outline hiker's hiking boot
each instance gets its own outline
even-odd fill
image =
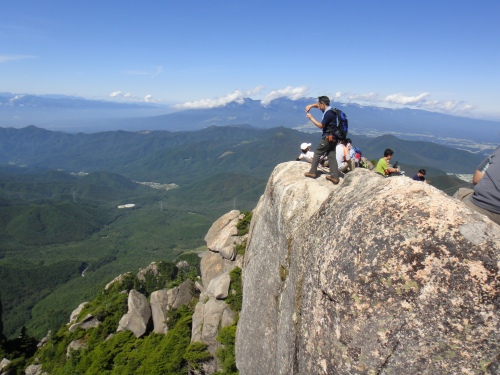
[[[315,180],[316,176],[317,178],[316,173],[307,172],[303,175],[305,175],[305,177],[314,178]]]
[[[335,184],[335,185],[339,183],[339,179],[337,178],[335,178],[329,175],[328,176],[327,174],[326,179],[330,181],[334,184]]]

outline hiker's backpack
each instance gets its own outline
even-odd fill
[[[332,108],[332,112],[335,114],[334,119],[330,125],[331,126],[330,133],[338,140],[342,140],[346,138],[348,131],[348,120],[346,114],[341,110],[336,108]]]
[[[355,157],[356,159],[360,159],[362,155],[362,151],[358,148],[354,146],[352,146],[352,148],[354,151],[356,156]],[[359,158],[358,156],[359,153]]]

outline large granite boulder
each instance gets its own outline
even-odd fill
[[[305,163],[289,162],[276,167],[254,213],[244,261],[243,286],[243,306],[238,324],[236,346],[237,366],[241,374],[470,374],[500,373],[500,226],[429,185],[402,176],[386,178],[361,168],[347,174],[339,185],[333,185],[321,175],[317,180],[302,177],[308,167]]]
[[[165,334],[169,331],[166,323],[166,315],[170,308],[168,297],[168,293],[166,289],[162,289],[151,293],[150,299],[150,303],[153,323],[153,332],[161,334]]]
[[[129,330],[138,338],[144,335],[149,329],[151,317],[151,309],[145,296],[132,288],[129,293],[128,298],[128,311],[120,320],[117,332],[125,330]]]
[[[200,301],[196,306],[193,316],[193,322],[191,342],[197,341],[205,343],[208,345],[208,349],[213,355],[215,352],[218,347],[218,343],[216,339],[220,328],[224,327],[233,323],[234,314],[226,303],[211,296],[207,301]]]
[[[238,210],[232,210],[224,215],[214,222],[204,238],[207,243],[207,248],[214,252],[218,252],[225,259],[234,260],[236,256],[236,245],[240,245],[242,241],[238,235],[237,225],[242,216]]]
[[[211,250],[217,252],[229,245],[232,244],[232,237],[236,237],[238,232],[236,226],[239,220],[240,214],[239,210],[232,210],[221,217],[214,222],[204,238],[207,243],[207,247]]]
[[[236,267],[240,266],[241,268],[242,258],[239,254],[234,261],[229,260],[224,258],[218,253],[210,251],[206,251],[203,255],[200,264],[201,274],[203,287],[207,289],[211,281],[216,278],[223,274],[228,273]]]
[[[188,305],[192,300],[194,293],[194,283],[191,279],[186,280],[179,286],[168,290],[164,289],[156,291],[151,294],[150,302],[153,322],[154,327],[153,332],[165,334],[169,331],[166,323],[167,313],[170,309],[177,309],[184,305]]]
[[[211,280],[208,286],[207,291],[217,299],[224,299],[228,297],[230,282],[230,273],[226,272]]]

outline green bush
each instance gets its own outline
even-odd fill
[[[221,343],[221,347],[217,350],[216,354],[220,365],[222,367],[222,371],[216,373],[219,375],[229,375],[238,374],[238,370],[236,366],[235,351],[236,325],[231,325],[221,329],[216,339]]]
[[[198,370],[201,368],[200,363],[208,360],[214,358],[207,349],[207,344],[199,342],[192,342],[188,347],[185,352],[183,357],[188,363],[191,368]]]
[[[244,214],[244,218],[240,220],[237,224],[238,234],[238,236],[242,236],[247,233],[248,233],[249,230],[252,217],[252,212],[245,212]]]
[[[105,293],[90,303],[86,310],[92,313],[98,312],[105,319],[99,326],[86,331],[78,329],[74,332],[69,332],[65,325],[35,354],[43,365],[43,370],[53,375],[80,374],[107,374],[111,375],[138,374],[146,375],[187,373],[188,362],[192,361],[194,365],[207,355],[200,347],[195,345],[188,350],[190,344],[191,332],[192,310],[184,306],[172,313],[169,326],[170,329],[166,335],[152,333],[147,336],[137,339],[130,331],[116,332],[118,322],[116,318],[122,316],[123,312],[120,300],[127,295],[115,292]],[[78,351],[73,351],[67,360],[66,351],[70,342],[77,339],[82,340],[87,347]]]
[[[243,292],[242,289],[241,268],[237,267],[230,272],[230,281],[229,294],[225,301],[231,308],[234,312],[239,313],[242,307]]]

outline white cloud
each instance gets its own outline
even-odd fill
[[[221,107],[232,102],[236,102],[240,104],[244,102],[245,93],[239,90],[235,90],[234,92],[223,97],[212,99],[204,99],[197,101],[180,104],[174,106],[175,108],[184,109],[193,109],[210,108]]]
[[[0,55],[0,63],[5,63],[5,62],[22,60],[27,59],[33,59],[37,58],[36,56],[24,55]]]
[[[264,98],[261,102],[262,105],[266,106],[273,100],[283,97],[287,97],[292,100],[296,100],[305,96],[308,90],[307,86],[303,86],[297,87],[287,86],[286,88],[272,91],[264,97]]]
[[[372,92],[359,94],[351,93],[336,92],[329,98],[338,102],[352,102],[371,105],[396,108],[401,107],[407,107],[448,113],[453,114],[463,114],[468,113],[476,109],[476,106],[462,101],[446,100],[438,100],[432,99],[430,93],[426,92],[413,95],[406,95],[402,93],[391,94],[383,96],[377,93]],[[175,105],[174,108],[181,109],[196,109],[222,107],[232,102],[243,103],[244,98],[254,96],[259,94],[264,90],[264,86],[260,85],[250,90],[245,91],[237,90],[220,98],[204,99]],[[293,87],[288,85],[286,88],[271,91],[265,95],[261,102],[262,105],[267,106],[273,100],[284,97],[295,100],[308,96],[308,88],[304,86]],[[151,97],[147,96],[143,101],[152,101]]]
[[[424,103],[420,106],[422,109],[426,109],[431,111],[448,112],[464,113],[468,113],[476,109],[476,106],[462,101],[444,100],[445,101],[433,100],[429,100]]]
[[[382,102],[398,104],[403,105],[418,105],[422,103],[425,103],[426,99],[429,95],[428,93],[423,93],[416,96],[406,96],[402,94],[398,93],[399,94],[393,94],[388,96],[383,99],[382,98]]]
[[[123,98],[130,101],[139,102],[145,102],[152,103],[157,101],[153,99],[153,96],[149,94],[145,96],[141,99],[141,98],[132,93],[124,93],[121,91],[115,91],[110,94],[109,93],[109,97],[118,98]]]
[[[430,93],[425,92],[417,95],[411,96],[400,93],[383,96],[377,93],[353,94],[335,93],[335,99],[341,101],[361,103],[366,103],[370,105],[386,106],[391,107],[410,107],[432,111],[461,114],[467,113],[476,109],[476,106],[462,101],[446,100],[436,100],[430,98]]]
[[[249,90],[246,92],[247,96],[251,96],[260,94],[264,88],[264,86],[263,85],[259,85],[253,89]]]
[[[365,94],[351,94],[347,96],[348,101],[365,101],[370,102],[376,100],[378,101],[378,94],[374,93],[369,93]],[[335,99],[342,99],[343,95],[342,93],[338,92],[335,95]]]
[[[133,99],[137,97],[134,94],[130,93],[124,93],[121,91],[115,91],[110,94],[109,93],[109,97],[118,98],[122,98]]]

